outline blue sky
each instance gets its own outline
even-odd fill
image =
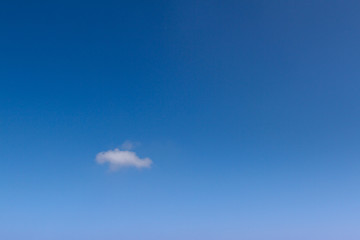
[[[10,240],[26,239],[113,240],[217,239],[236,240],[359,239],[360,205],[360,110],[360,44],[360,3],[356,1],[50,1],[15,1],[0,2],[0,238]]]

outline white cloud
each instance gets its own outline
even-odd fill
[[[96,162],[100,164],[110,163],[109,164],[110,170],[116,170],[120,168],[129,167],[144,168],[148,168],[152,165],[152,160],[149,158],[140,158],[137,156],[135,152],[125,150],[123,151],[116,148],[116,149],[98,153],[96,156]]]

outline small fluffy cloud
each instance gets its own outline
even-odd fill
[[[135,152],[124,150],[119,150],[117,147],[116,149],[98,153],[96,156],[96,162],[100,164],[103,164],[108,163],[110,167],[110,170],[116,170],[120,168],[129,167],[144,168],[148,168],[152,165],[152,160],[149,158],[139,158],[136,154]]]

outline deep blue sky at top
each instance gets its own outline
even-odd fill
[[[71,239],[187,239],[294,239],[332,239],[359,239],[360,233],[355,224],[359,222],[360,96],[360,3],[356,1],[208,1],[1,1],[0,9],[0,238],[11,239]],[[142,143],[135,151],[142,157],[150,157],[155,163],[151,169],[141,171],[130,169],[111,174],[94,162],[96,153],[119,147],[126,139]]]

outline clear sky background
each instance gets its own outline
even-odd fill
[[[0,239],[9,240],[169,240],[281,240],[360,239],[360,23],[360,1],[195,1],[30,1],[4,0],[0,5]],[[133,141],[137,156],[152,159],[151,168],[123,168],[113,171],[95,161],[97,153],[120,148],[125,141]]]

